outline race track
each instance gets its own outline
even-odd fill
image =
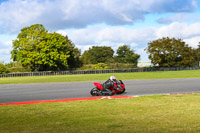
[[[74,98],[87,97],[91,97],[90,92],[90,90],[94,87],[93,82],[89,81],[91,82],[71,82],[49,83],[45,83],[23,84],[1,84],[0,87],[0,103],[7,103],[16,102],[31,101],[46,100],[65,99]],[[194,78],[188,79],[190,78],[186,79],[162,79],[140,80],[123,80],[126,86],[126,92],[128,93],[122,94],[128,96],[144,95],[165,94],[187,93],[200,93],[200,78]],[[104,81],[100,81],[101,84]]]

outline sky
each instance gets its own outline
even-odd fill
[[[144,49],[147,48],[149,42],[165,37],[182,39],[190,46],[196,49],[200,41],[200,0],[0,0],[0,62],[8,63],[12,61],[11,59],[12,41],[16,39],[22,28],[30,26],[34,24],[41,24],[50,32],[56,32],[68,36],[71,41],[83,52],[94,46],[110,46],[116,51],[117,48],[125,44],[130,46],[135,52],[141,56],[138,62],[149,62],[148,55]]]

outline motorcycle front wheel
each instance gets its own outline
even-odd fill
[[[123,90],[117,93],[117,94],[121,94],[125,92],[125,87]]]
[[[94,87],[90,92],[91,95],[94,96],[99,96],[99,92],[100,93],[98,88],[96,87]]]

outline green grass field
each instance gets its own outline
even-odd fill
[[[124,80],[139,79],[160,79],[179,78],[200,78],[200,70],[187,70],[185,71],[171,71],[153,72],[142,72],[124,73],[117,73],[99,74],[95,74],[77,75],[70,75],[52,76],[41,76],[27,77],[23,77],[5,78],[0,78],[0,84],[8,84],[27,83],[38,83],[57,82],[69,82],[88,81],[98,81],[107,80],[111,75],[115,75],[117,78],[118,79]]]
[[[144,96],[134,98],[120,99],[106,99],[90,101],[78,101],[54,103],[46,103],[26,105],[17,105],[0,106],[0,133],[74,133],[144,133],[148,132],[152,133],[195,133],[200,132],[200,94],[185,94],[183,95],[166,95]],[[88,81],[95,81],[106,80],[110,75],[114,75],[119,79],[125,80],[136,79],[152,79],[185,78],[200,78],[200,70],[192,70],[190,71],[180,71],[158,72],[131,73],[115,74],[80,75],[53,76],[39,77],[4,78],[0,78],[0,84],[25,83],[61,82]]]
[[[30,105],[22,105],[18,106],[14,105],[4,106],[0,106],[0,133],[70,133],[138,133],[144,133],[148,132],[161,133],[195,133],[200,132],[200,125],[199,127],[200,119],[200,94],[186,94],[182,95],[168,95],[146,96],[138,97],[134,98],[120,99],[106,99],[91,101],[76,101],[72,102],[50,103],[46,103]]]

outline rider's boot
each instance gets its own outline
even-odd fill
[[[113,92],[109,89],[104,89],[107,90],[103,92],[106,92],[107,95],[112,96],[113,94]]]

